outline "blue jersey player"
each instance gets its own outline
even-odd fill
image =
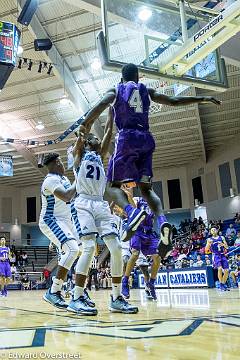
[[[114,88],[110,89],[100,101],[88,113],[83,123],[84,127],[90,128],[94,122],[107,107],[111,104],[113,105],[115,122],[118,130],[116,137],[115,150],[110,160],[108,172],[108,184],[107,188],[110,196],[117,205],[124,209],[128,216],[128,221],[126,230],[122,237],[126,238],[129,237],[129,233],[133,234],[146,216],[145,209],[136,209],[130,204],[126,195],[121,188],[121,184],[129,182],[136,182],[140,190],[142,196],[147,202],[153,213],[157,216],[161,234],[161,239],[158,251],[160,256],[163,258],[168,254],[171,249],[171,226],[167,222],[163,212],[161,201],[152,188],[151,181],[153,175],[152,170],[152,156],[155,149],[155,143],[152,135],[149,130],[149,116],[150,100],[159,103],[172,106],[181,106],[195,103],[210,102],[219,105],[221,102],[212,97],[171,97],[161,94],[139,82],[139,74],[137,66],[133,64],[127,64],[122,69],[122,81]]]

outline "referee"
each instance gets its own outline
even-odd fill
[[[98,279],[97,274],[98,276],[98,260],[97,256],[94,256],[91,267],[89,273],[87,288],[90,290],[91,290],[92,282],[92,276],[94,279],[95,290],[99,290],[99,286]]]

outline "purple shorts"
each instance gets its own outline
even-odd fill
[[[128,129],[122,129],[116,136],[114,153],[111,157],[109,162],[107,178],[109,182],[129,182],[133,181],[138,183],[143,176],[151,177],[153,176],[152,169],[152,155],[155,149],[155,142],[152,135],[149,131],[143,131]]]
[[[135,235],[131,238],[130,243],[130,248],[142,252],[144,256],[153,255],[158,253],[157,250],[158,248],[159,238],[155,237],[157,236],[153,234],[147,235],[143,233],[144,234],[135,233]]]
[[[8,261],[0,261],[0,277],[11,278],[12,275],[10,265]]]
[[[219,255],[218,254],[214,254],[213,259],[213,267],[216,268],[222,267],[223,269],[227,269],[229,268],[229,264],[227,259],[223,254]]]

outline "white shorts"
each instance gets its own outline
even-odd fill
[[[126,257],[125,256],[131,257],[130,245],[130,241],[125,241],[127,242],[121,242],[122,252],[122,257]]]
[[[75,207],[77,211],[78,220],[80,224],[82,235],[83,236],[94,234],[98,235],[102,238],[112,234],[116,236],[119,236],[117,225],[114,217],[111,213],[109,205],[107,201],[99,200],[92,199],[83,197],[80,194],[75,200]]]
[[[53,243],[60,249],[63,244],[68,241],[74,239],[78,241],[78,236],[75,228],[71,220],[61,219],[63,220],[53,218],[45,221],[41,218],[39,222],[39,227],[43,234]]]
[[[136,266],[148,266],[149,264],[146,257],[141,253],[143,252],[140,252],[139,257],[136,262]]]

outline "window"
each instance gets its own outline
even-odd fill
[[[222,195],[223,197],[227,197],[230,196],[230,188],[232,188],[232,181],[231,176],[229,163],[228,162],[219,166],[219,171],[221,187]]]
[[[36,197],[28,197],[27,200],[27,223],[36,222]]]
[[[180,180],[178,179],[173,179],[167,181],[168,188],[169,202],[170,209],[181,208],[182,208],[182,201],[180,184]]]
[[[239,194],[240,192],[240,158],[236,159],[234,161],[235,172],[236,176],[237,188]]]
[[[192,185],[194,201],[196,199],[198,199],[198,201],[201,205],[203,202],[203,194],[202,187],[201,178],[200,176],[192,179]]]

